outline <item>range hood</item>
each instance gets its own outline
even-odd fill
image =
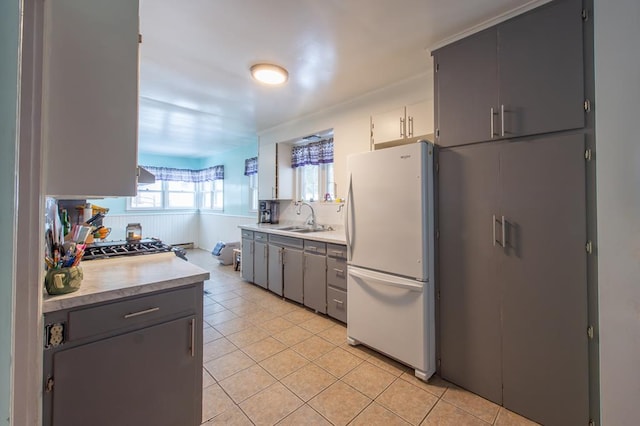
[[[155,177],[152,173],[140,166],[138,166],[137,169],[137,183],[140,184],[151,184],[155,183]]]

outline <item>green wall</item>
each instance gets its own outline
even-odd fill
[[[245,159],[257,156],[257,144],[248,147],[240,148],[225,153],[219,157],[210,158],[205,160],[202,168],[223,164],[225,169],[224,190],[224,214],[233,215],[249,215],[248,177],[244,176],[244,169]]]
[[[0,268],[2,272],[0,280],[0,424],[10,425],[12,377],[12,346],[13,312],[14,250],[15,245],[14,230],[16,203],[16,154],[18,79],[19,0],[1,0],[0,6],[0,197],[3,201],[0,205],[0,240],[4,242],[4,249],[0,258]]]

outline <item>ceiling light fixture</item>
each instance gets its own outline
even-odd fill
[[[266,84],[273,85],[277,85],[285,83],[288,79],[288,74],[287,70],[282,67],[276,65],[270,64],[256,64],[250,68],[253,78],[258,81]]]

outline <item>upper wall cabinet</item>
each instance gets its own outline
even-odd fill
[[[434,52],[435,69],[436,123],[436,143],[442,146],[453,146],[490,140],[546,133],[584,127],[585,115],[582,0],[557,0]]]
[[[429,101],[425,101],[419,103],[413,104],[380,114],[372,115],[371,120],[371,142],[373,146],[393,141],[412,138],[433,133],[433,103]]]
[[[86,196],[132,196],[136,194],[137,156],[138,74],[138,0],[56,0],[45,1],[43,63],[42,133],[45,158],[45,194],[69,197]]]
[[[280,143],[264,144],[259,144],[258,167],[258,197],[260,200],[283,199],[292,199],[293,195],[293,174],[291,166],[291,144]]]

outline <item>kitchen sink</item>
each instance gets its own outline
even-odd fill
[[[293,232],[300,233],[305,233],[318,232],[331,230],[333,228],[327,227],[323,227],[313,228],[297,226],[290,226],[286,227],[278,228],[278,230],[283,231]]]

